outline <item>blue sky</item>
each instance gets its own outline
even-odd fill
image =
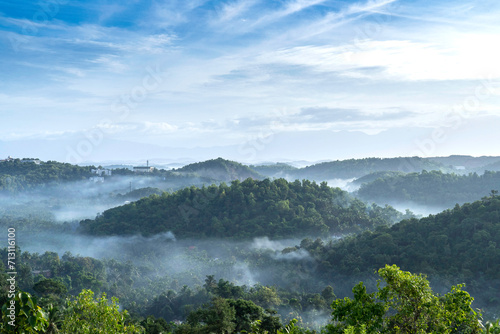
[[[499,139],[500,47],[500,4],[496,1],[411,1],[389,0],[347,1],[318,0],[154,1],[0,1],[0,143],[0,155],[17,154],[7,150],[9,142],[48,142],[41,158],[54,159],[65,155],[50,149],[50,143],[66,142],[65,151],[80,150],[80,160],[97,159],[106,142],[135,143],[165,147],[238,147],[230,157],[237,160],[288,159],[333,159],[365,156],[411,155],[430,156],[454,154],[500,155],[494,142]],[[362,148],[367,139],[375,145],[367,151]],[[333,148],[340,144],[348,148],[341,152]],[[135,151],[134,157],[145,158]]]

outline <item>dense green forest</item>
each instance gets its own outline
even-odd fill
[[[439,214],[419,219],[404,220],[390,227],[380,226],[374,231],[367,231],[355,236],[349,237],[337,242],[303,244],[303,248],[313,255],[318,263],[317,274],[321,277],[330,278],[339,274],[345,277],[372,273],[376,269],[388,263],[397,265],[406,270],[428,274],[433,279],[445,285],[466,283],[468,288],[481,302],[483,306],[498,308],[500,301],[500,250],[498,242],[500,238],[500,197],[493,195],[480,201],[455,207]]]
[[[361,177],[356,179],[352,181],[352,184],[361,186],[361,185],[366,183],[370,183],[378,179],[384,179],[389,177],[393,177],[403,175],[405,175],[405,173],[397,171],[381,171],[377,172],[374,172]]]
[[[96,167],[90,166],[82,167],[66,163],[62,163],[53,161],[41,162],[37,164],[30,162],[25,162],[29,159],[12,159],[14,160],[0,162],[0,191],[18,192],[31,189],[36,186],[50,184],[55,182],[60,183],[70,181],[74,181],[86,179],[91,175],[91,169]]]
[[[294,173],[299,169],[297,168],[285,163],[275,163],[277,164],[255,165],[250,165],[249,167],[264,176],[274,178],[272,177],[279,178],[285,178],[290,175],[294,175]]]
[[[191,173],[195,175],[213,180],[227,182],[235,180],[239,180],[242,181],[248,178],[259,179],[264,177],[248,166],[232,161],[227,160],[220,158],[197,163],[190,164],[178,169],[173,170],[180,173]]]
[[[314,182],[306,181],[287,182],[283,179],[259,181],[248,179],[242,182],[233,181],[230,186],[223,184],[199,188],[192,187],[183,189],[172,194],[164,193],[160,196],[151,196],[130,204],[108,210],[94,220],[85,220],[80,223],[83,232],[95,235],[119,235],[140,233],[144,235],[150,235],[170,231],[180,238],[191,237],[203,238],[208,237],[249,238],[261,236],[278,237],[282,238],[303,235],[323,235],[359,231],[381,225],[388,225],[403,218],[402,214],[390,207],[368,206],[338,188],[331,188],[324,182],[319,185]]]
[[[500,189],[500,172],[493,172],[487,171],[480,175],[476,173],[471,173],[467,175],[448,174],[440,171],[423,171],[419,173],[384,175],[370,182],[362,184],[356,195],[362,199],[372,201],[379,203],[392,203],[408,201],[420,204],[447,207],[452,207],[457,203],[461,204],[479,199],[494,190]]]

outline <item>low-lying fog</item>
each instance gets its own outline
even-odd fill
[[[17,232],[17,240],[22,251],[42,254],[47,251],[56,252],[61,256],[66,252],[76,255],[85,256],[101,259],[114,259],[122,261],[130,261],[139,267],[149,264],[149,275],[156,277],[166,275],[184,277],[184,283],[189,285],[197,284],[201,282],[186,280],[186,276],[204,277],[208,275],[215,275],[240,285],[273,284],[284,280],[279,264],[283,262],[296,262],[313,268],[316,262],[305,249],[282,251],[287,248],[301,245],[301,239],[272,240],[266,237],[245,241],[209,240],[176,240],[175,236],[169,232],[150,237],[136,236],[121,236],[97,237],[82,235],[72,232],[41,232],[33,233],[26,231]],[[339,240],[338,235],[331,240]],[[260,263],[258,268],[255,263]]]
[[[202,186],[202,181],[198,178],[186,178],[186,180],[169,180],[161,177],[141,176],[135,175],[133,176],[115,176],[108,178],[103,182],[95,182],[87,180],[38,187],[33,190],[10,194],[0,194],[0,217],[5,215],[24,216],[27,211],[41,211],[51,216],[56,222],[67,222],[85,219],[93,219],[98,214],[110,208],[125,204],[129,201],[137,200],[141,197],[132,192],[137,189],[154,188],[171,192],[192,185]]]
[[[408,201],[404,202],[395,201],[393,202],[388,202],[380,201],[375,203],[381,206],[389,205],[393,207],[397,210],[404,213],[407,209],[414,213],[415,215],[424,217],[432,214],[436,214],[448,209],[447,207],[427,206]],[[354,196],[356,191],[360,188],[361,184],[355,183],[356,178],[351,178],[349,179],[331,179],[326,181],[330,187],[337,187],[341,189],[350,193]]]

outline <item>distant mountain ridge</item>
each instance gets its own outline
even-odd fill
[[[459,167],[463,167],[469,170],[475,170],[479,168],[484,168],[487,170],[493,170],[488,168],[489,165],[500,165],[500,156],[485,156],[475,157],[467,155],[452,155],[447,157],[432,157],[426,159],[440,163],[446,166]]]
[[[347,179],[354,178],[358,178],[375,172],[388,171],[397,171],[406,173],[415,172],[419,172],[423,170],[429,170],[452,171],[452,169],[441,164],[424,158],[416,157],[398,157],[396,158],[370,158],[342,160],[320,163],[297,170],[294,175],[301,178],[307,178],[315,180],[325,180],[337,178]]]
[[[168,171],[163,171],[154,174],[167,179],[172,178],[184,177],[198,178],[200,182],[207,184],[222,182],[230,182],[236,180],[242,181],[248,178],[259,180],[266,178],[284,178],[290,181],[307,179],[319,182],[337,179],[359,179],[353,182],[358,184],[373,181],[380,176],[385,177],[393,173],[419,173],[423,171],[439,171],[445,173],[455,173],[466,174],[470,172],[475,172],[482,174],[485,170],[500,171],[500,157],[483,157],[461,156],[456,155],[448,157],[422,158],[418,157],[378,158],[351,159],[323,162],[314,164],[301,168],[297,168],[287,163],[274,163],[259,165],[246,165],[242,163],[221,158],[207,160],[188,164],[182,167]],[[68,178],[63,175],[68,169],[72,172],[86,170],[85,176],[89,176],[91,166],[80,166],[64,163],[49,162],[55,166],[66,166],[62,169],[54,168],[49,173],[56,173],[50,178],[64,180]],[[32,174],[36,169],[40,169],[39,165],[24,165],[22,175],[16,176],[19,180]],[[13,171],[0,170],[0,178],[14,176]],[[42,166],[47,166],[47,163],[42,163]],[[12,178],[7,180],[15,181]],[[78,176],[82,178],[83,174]]]
[[[390,174],[384,175],[369,182],[363,183],[360,188],[356,193],[362,200],[373,201],[379,204],[389,204],[394,205],[399,202],[406,201],[429,206],[435,205],[445,208],[453,207],[456,203],[461,204],[478,200],[487,195],[493,190],[495,191],[500,190],[500,172],[487,171],[483,174],[471,173],[467,175],[460,175],[452,173],[443,173],[439,171],[423,171],[419,173],[397,174]]]

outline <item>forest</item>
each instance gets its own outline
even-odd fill
[[[318,184],[306,180],[302,181],[288,182],[283,179],[257,181],[249,178],[242,182],[232,181],[230,187],[224,183],[201,188],[189,187],[170,194],[153,195],[130,204],[105,211],[94,220],[85,220],[80,223],[82,232],[97,235],[118,235],[139,233],[143,235],[150,235],[170,231],[179,237],[198,237],[250,238],[265,236],[281,238],[302,235],[326,235],[359,231],[381,225],[388,225],[402,219],[403,215],[389,206],[383,207],[375,205],[368,206],[340,189],[328,187],[326,182]]]
[[[149,175],[140,175],[123,166],[101,183],[88,182],[93,166],[82,167],[43,161],[39,165],[17,161],[0,162],[2,176],[17,177],[25,183],[5,190],[0,199],[0,225],[3,230],[16,229],[16,294],[10,294],[9,248],[0,249],[1,333],[304,333],[499,333],[500,291],[500,203],[496,172],[478,169],[478,164],[489,165],[493,159],[471,160],[465,157],[456,157],[450,160],[433,161],[421,158],[363,159],[319,164],[325,179],[290,179],[291,173],[306,170],[283,163],[258,166],[248,166],[219,158],[171,170],[158,167]],[[409,200],[417,202],[426,194],[448,208],[437,214],[417,216],[411,210],[399,211],[389,205],[391,198],[401,198],[403,188]],[[326,180],[358,177],[356,191],[329,186]],[[471,170],[458,174],[452,165],[444,166],[449,161],[455,163],[468,162]],[[415,170],[392,168],[404,161],[414,163]],[[12,313],[16,319],[16,328],[9,325]],[[69,214],[77,209],[86,212]]]
[[[12,192],[17,192],[32,189],[35,187],[55,183],[70,181],[74,181],[86,179],[91,176],[91,169],[96,168],[93,166],[88,166],[82,167],[75,165],[53,161],[42,162],[38,164],[27,162],[30,159],[12,159],[14,160],[0,162],[0,193],[5,191]]]

